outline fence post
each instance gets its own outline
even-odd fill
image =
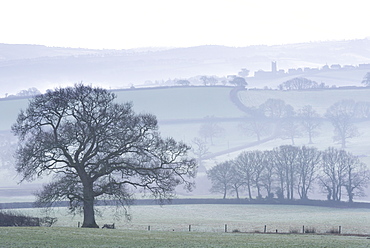
[[[148,227],[148,231],[150,231],[150,224]]]
[[[80,228],[80,222],[78,222],[78,228]]]
[[[266,233],[267,227],[268,226],[264,225],[264,233]]]
[[[341,229],[342,229],[340,225],[339,227],[339,231],[338,229],[339,233],[340,235],[341,233]]]
[[[191,232],[191,225],[189,225],[189,232]]]
[[[305,232],[305,228],[303,224],[302,232],[304,235]]]
[[[225,234],[227,231],[227,224],[225,224]]]

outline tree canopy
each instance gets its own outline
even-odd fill
[[[43,175],[52,174],[54,178],[52,182],[44,186],[43,190],[37,194],[37,202],[43,206],[52,206],[53,202],[61,200],[69,200],[71,211],[82,209],[84,216],[83,227],[98,227],[95,221],[94,204],[96,200],[115,200],[116,204],[125,205],[132,199],[135,190],[141,189],[152,194],[158,199],[163,200],[173,197],[176,186],[182,184],[191,191],[193,185],[191,178],[195,176],[196,165],[195,160],[187,157],[190,147],[171,138],[161,138],[158,131],[156,116],[149,114],[137,114],[133,111],[131,103],[118,104],[114,102],[115,95],[107,90],[78,84],[73,87],[61,88],[37,96],[31,100],[27,109],[20,112],[16,123],[12,126],[12,130],[19,138],[19,147],[16,154],[16,169],[22,176],[23,180],[33,180]]]

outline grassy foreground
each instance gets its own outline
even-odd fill
[[[0,227],[0,247],[370,247],[370,240],[365,237],[349,236],[323,235],[277,234],[260,234],[230,233],[177,232],[139,231],[123,230],[91,229],[56,227],[47,228],[45,227]]]

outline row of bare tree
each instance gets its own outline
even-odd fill
[[[308,193],[313,191],[314,184],[318,185],[323,193],[326,193],[328,200],[340,201],[344,193],[347,194],[349,202],[353,201],[354,196],[364,196],[364,190],[370,181],[370,172],[364,163],[356,156],[344,150],[340,150],[332,147],[320,152],[317,148],[304,146],[300,147],[288,145],[283,145],[272,150],[262,151],[246,151],[241,153],[234,159],[219,163],[206,172],[212,184],[211,192],[216,193],[222,193],[225,199],[229,193],[235,193],[239,199],[241,192],[245,191],[249,199],[252,199],[254,193],[257,199],[263,199],[263,192],[266,198],[273,198],[275,193],[279,199],[294,199],[296,193],[301,200],[308,200]]]
[[[296,111],[291,105],[287,104],[281,99],[269,99],[262,104],[254,109],[255,115],[250,118],[246,118],[244,122],[239,125],[244,132],[256,136],[259,142],[263,136],[269,136],[273,135],[285,139],[290,139],[293,145],[296,138],[300,137],[305,133],[308,137],[308,143],[313,144],[313,138],[319,134],[318,130],[324,121],[329,121],[334,128],[333,141],[338,142],[345,149],[348,139],[360,136],[355,123],[359,121],[368,120],[370,117],[370,102],[356,102],[353,100],[342,100],[335,103],[329,107],[323,116],[317,113],[311,105],[307,105]]]

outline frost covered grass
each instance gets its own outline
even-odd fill
[[[310,235],[288,234],[284,235],[268,234],[223,233],[191,232],[138,231],[139,230],[123,230],[89,229],[57,227],[49,228],[31,228],[14,227],[10,228],[0,228],[0,247],[11,247],[15,248],[32,247],[367,247],[369,243],[366,237],[346,236],[320,235]]]
[[[342,234],[355,234],[370,235],[370,209],[346,209],[306,206],[280,205],[253,205],[203,204],[195,205],[166,205],[162,206],[152,205],[133,206],[128,210],[132,217],[130,221],[126,220],[122,214],[118,220],[114,213],[114,207],[106,207],[103,216],[97,216],[97,221],[100,226],[107,223],[114,223],[118,230],[138,230],[145,231],[149,229],[152,231],[166,231],[189,232],[189,224],[192,232],[224,233],[226,224],[228,232],[238,229],[241,232],[256,233],[255,232],[263,233],[265,224],[267,232],[289,233],[292,230],[299,230],[301,233],[304,225],[306,229],[314,228],[316,234],[324,234],[333,229],[338,229],[340,225]],[[53,217],[58,217],[58,222],[53,226],[58,227],[77,227],[82,220],[81,216],[70,217],[65,208],[60,208],[51,213]],[[43,217],[39,209],[22,209],[20,213],[25,213],[32,216]]]

